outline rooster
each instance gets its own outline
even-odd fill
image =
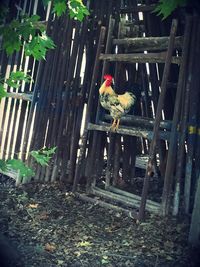
[[[111,126],[111,130],[115,131],[118,129],[121,117],[129,112],[130,108],[134,105],[136,99],[135,95],[130,92],[125,92],[124,94],[120,95],[116,94],[111,85],[113,82],[113,77],[110,75],[104,75],[105,82],[104,80],[104,82],[101,86],[99,90],[100,98],[100,102],[103,108],[109,110],[111,116],[114,120]]]

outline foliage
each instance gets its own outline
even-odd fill
[[[67,5],[66,6],[66,2],[65,0],[62,0],[58,1],[54,1],[53,12],[59,17],[64,14],[66,13]]]
[[[54,49],[55,45],[52,39],[46,35],[44,24],[40,22],[40,17],[36,15],[29,16],[25,14],[21,13],[18,19],[14,19],[8,24],[4,25],[5,17],[8,13],[8,9],[0,4],[0,35],[2,38],[2,48],[6,51],[7,55],[10,55],[24,47],[25,55],[28,56],[33,56],[37,60],[45,59],[46,53],[49,49]],[[59,17],[67,12],[67,7],[70,18],[82,21],[86,15],[90,15],[88,10],[81,0],[53,0],[53,12]],[[7,96],[4,86],[4,84],[13,88],[18,88],[22,82],[30,82],[31,78],[30,76],[21,71],[11,72],[9,79],[0,79],[0,102],[2,98]],[[22,161],[18,159],[10,159],[6,161],[0,159],[0,170],[5,171],[11,169],[19,172],[20,177],[31,177],[35,175],[34,171]],[[35,160],[39,164],[43,166],[47,166],[54,153],[55,153],[56,147],[48,149],[46,148],[35,151],[31,151],[30,154]],[[42,0],[44,5],[48,4],[49,0]]]
[[[24,162],[18,159],[10,159],[12,160],[7,160],[6,163],[8,169],[12,169],[18,171],[19,171],[19,175],[22,177],[31,177],[35,175],[34,171],[26,165],[25,166]]]
[[[55,47],[55,45],[52,39],[45,34],[47,33],[41,33],[43,34],[34,37],[30,42],[26,44],[25,51],[26,51],[26,55],[30,56],[32,55],[35,59],[39,60],[41,59],[45,59],[45,56],[48,49],[56,48]]]
[[[67,7],[68,7],[68,11],[70,18],[81,21],[83,20],[85,16],[89,15],[89,12],[87,8],[83,3],[82,0],[68,0],[70,1],[64,0],[54,0],[53,3],[53,12],[59,17],[67,12]],[[49,0],[43,0],[43,4],[46,5],[48,4]]]
[[[2,83],[0,83],[0,103],[2,98],[7,96],[7,93],[4,89],[4,87]]]
[[[50,149],[45,148],[37,151],[31,151],[30,154],[36,161],[38,163],[43,166],[48,166],[49,161],[54,153],[55,153],[56,147],[54,147]]]
[[[9,11],[9,10],[4,4],[0,3],[0,24],[2,24]]]
[[[6,91],[4,89],[4,84],[6,84],[11,87],[15,88],[19,88],[22,82],[30,83],[30,82],[32,79],[30,75],[23,73],[25,72],[19,71],[11,72],[10,77],[4,81],[4,79],[1,79],[0,82],[0,100],[4,97],[8,96],[7,95]]]
[[[187,1],[188,0],[159,0],[159,1],[156,7],[153,12],[157,13],[157,15],[161,15],[162,16],[162,20],[166,19],[176,8],[181,7],[186,5]]]
[[[15,51],[19,51],[25,42],[25,54],[28,56],[33,55],[35,59],[39,60],[45,58],[46,53],[47,49],[51,49],[55,48],[54,42],[46,35],[45,30],[45,26],[39,21],[40,17],[37,15],[33,15],[30,17],[26,15],[21,15],[19,19],[12,20],[9,24],[5,25],[0,28],[0,33],[3,38],[3,48],[9,56]]]
[[[0,170],[5,171],[7,170],[7,165],[5,161],[0,159]]]
[[[82,21],[86,15],[89,15],[89,11],[88,10],[83,4],[81,0],[72,0],[68,2],[69,12],[70,18],[72,18],[76,19],[80,21]]]
[[[32,79],[30,75],[23,73],[25,72],[19,71],[15,71],[17,72],[11,72],[10,76],[6,81],[6,82],[10,87],[19,88],[19,86],[22,84],[19,82],[25,81],[23,82],[30,83],[31,79]]]
[[[25,164],[22,160],[18,159],[10,159],[6,161],[2,160],[0,160],[0,170],[2,170],[4,172],[8,170],[20,171],[19,172],[20,177],[32,177],[36,174],[35,173],[32,168],[31,168]],[[47,166],[53,155],[55,153],[56,147],[54,147],[49,149],[45,148],[41,149],[38,151],[31,151],[30,154],[36,161],[38,163],[43,166]]]

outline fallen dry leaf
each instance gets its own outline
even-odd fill
[[[53,244],[47,243],[45,246],[45,250],[51,252],[53,252],[56,248],[57,247]]]
[[[43,212],[39,214],[36,216],[37,219],[42,220],[47,220],[49,218],[49,214],[47,212]]]
[[[30,204],[29,203],[28,208],[38,208],[39,203],[38,205],[38,203],[34,204]]]

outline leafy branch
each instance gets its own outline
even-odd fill
[[[46,35],[45,30],[45,26],[39,21],[40,17],[37,15],[33,15],[30,17],[26,15],[21,15],[19,19],[12,20],[9,24],[1,26],[0,31],[1,36],[2,34],[3,40],[3,48],[9,56],[15,51],[19,51],[25,43],[25,54],[28,56],[32,55],[36,60],[45,59],[47,49],[52,49],[56,47],[52,39]]]
[[[86,16],[90,14],[87,8],[83,3],[82,0],[68,0],[70,1],[64,0],[54,0],[53,3],[53,12],[59,17],[64,14],[65,14],[67,10],[69,10],[68,11],[70,18],[77,20],[82,21],[85,17]],[[43,0],[43,4],[46,5],[47,5],[50,0]]]
[[[5,90],[5,85],[15,88],[19,88],[22,82],[30,83],[32,79],[30,75],[25,73],[21,71],[17,71],[15,72],[11,72],[10,77],[4,81],[4,79],[0,79],[0,100],[4,97],[8,96],[7,95],[7,92]]]
[[[38,163],[43,166],[48,166],[48,164],[49,162],[56,150],[56,147],[54,147],[49,149],[45,148],[41,149],[37,151],[31,151],[30,154],[36,161]]]
[[[8,171],[9,170],[13,170],[19,172],[20,177],[29,178],[29,177],[33,177],[35,174],[34,170],[24,163],[22,160],[18,159],[11,159],[4,161],[5,160],[0,160],[0,170],[4,172]],[[41,149],[38,151],[31,151],[30,154],[35,160],[38,163],[42,166],[48,166],[49,163],[56,150],[56,147],[54,147],[49,149],[45,148]]]

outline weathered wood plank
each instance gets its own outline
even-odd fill
[[[128,7],[122,8],[120,9],[120,13],[133,13],[142,12],[146,12],[153,11],[155,9],[156,5],[157,4],[153,4],[149,5],[140,5],[133,7]]]
[[[108,203],[104,201],[94,198],[90,197],[85,194],[83,194],[75,193],[76,197],[77,197],[82,200],[85,201],[92,203],[95,205],[98,205],[104,208],[105,208],[111,209],[117,212],[121,212],[127,216],[133,218],[135,218],[135,220],[137,216],[136,212],[133,211],[129,209],[124,209],[126,208],[119,207],[110,203]]]
[[[19,93],[9,92],[11,93],[7,93],[7,97],[11,97],[11,98],[23,100],[28,101],[32,101],[33,97],[33,94],[29,93],[31,94],[23,93]]]
[[[135,51],[139,51],[152,50],[150,51],[159,50],[167,50],[167,49],[169,42],[169,37],[141,37],[139,38],[131,38],[117,39],[113,39],[113,44],[116,45],[121,45],[130,48]],[[179,36],[175,38],[175,43],[174,48],[182,48],[183,37],[181,36]]]
[[[138,116],[132,115],[127,115],[123,117],[122,117],[120,121],[122,123],[128,123],[132,125],[140,126],[141,128],[145,127],[146,128],[153,128],[155,121],[154,119],[145,117]],[[169,130],[171,129],[171,121],[167,120],[164,120],[160,122],[160,129],[164,129]],[[105,119],[108,120],[112,120],[112,117],[110,115],[106,114],[105,115]]]
[[[128,54],[100,54],[99,60],[104,60],[112,62],[118,62],[137,63],[164,63],[166,59],[166,54],[165,52],[161,52],[159,53],[150,53],[146,54],[142,53]],[[179,57],[172,57],[172,62],[173,64],[177,64],[179,65],[181,61],[181,58]]]
[[[108,189],[108,190],[129,198],[130,199],[134,199],[139,201],[139,202],[141,201],[141,197],[132,193],[124,191],[115,187],[111,186]],[[149,207],[150,210],[152,208],[158,212],[160,209],[160,205],[162,204],[148,199],[147,200],[147,204]]]
[[[120,126],[119,129],[117,129],[116,133],[124,135],[127,135],[141,137],[151,140],[153,137],[153,132],[151,131],[142,129],[138,127],[133,127],[129,128],[124,126]],[[88,125],[88,130],[93,130],[110,132],[110,125],[106,123],[103,123],[103,125],[99,125],[90,123]],[[168,132],[161,132],[160,130],[160,138],[163,140],[169,140],[170,136],[170,133]]]
[[[118,202],[125,205],[129,207],[135,208],[139,208],[140,204],[141,197],[138,196],[121,190],[114,187],[110,187],[107,189],[111,191],[107,191],[96,187],[91,189],[93,194],[103,197],[110,200]],[[159,215],[160,205],[161,204],[151,201],[149,202],[148,203],[148,208],[147,206],[148,211],[153,212]]]

